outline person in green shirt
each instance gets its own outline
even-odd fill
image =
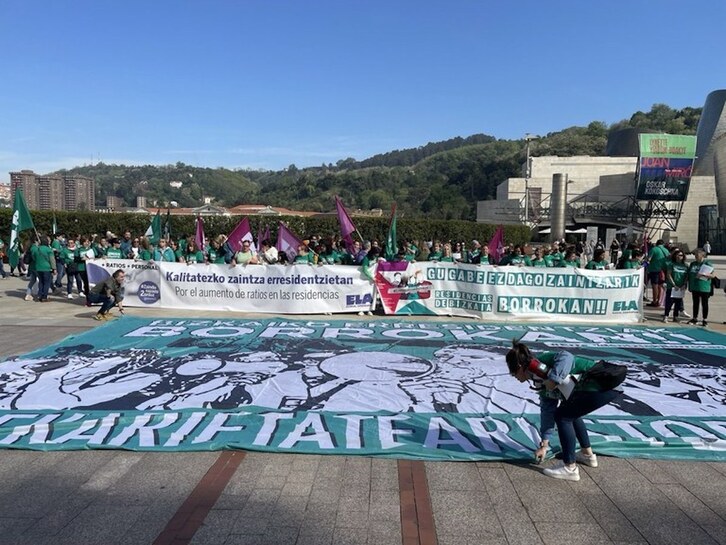
[[[539,386],[540,394],[541,432],[542,440],[535,454],[535,458],[544,458],[549,443],[548,436],[556,424],[562,450],[563,460],[554,466],[543,470],[544,474],[554,478],[575,481],[580,479],[577,463],[593,467],[598,465],[597,457],[592,450],[586,426],[582,417],[612,402],[623,393],[618,388],[604,390],[590,380],[577,381],[572,392],[566,399],[558,390],[563,384],[572,381],[571,375],[581,375],[594,367],[597,362],[568,352],[545,352],[534,355],[525,344],[515,341],[512,349],[506,354],[506,362],[510,374],[520,382],[532,381]],[[579,441],[581,449],[576,452],[576,445]]]
[[[574,249],[571,248],[566,251],[564,258],[561,262],[561,266],[565,267],[578,268],[580,267],[580,261]]]
[[[623,269],[638,269],[642,267],[643,251],[637,248],[631,250],[628,254],[629,257],[627,259],[623,264]]]
[[[604,258],[605,252],[604,248],[599,248],[594,250],[593,259],[588,262],[585,269],[592,270],[607,270],[609,267],[609,262]]]
[[[546,260],[542,255],[543,251],[541,247],[536,247],[533,252],[533,256],[530,260],[532,266],[538,268],[545,268],[549,266]]]
[[[685,255],[683,251],[679,249],[675,249],[671,254],[671,258],[666,264],[666,284],[665,307],[663,322],[668,322],[668,318],[671,308],[673,308],[673,322],[677,324],[679,312],[683,312],[683,300],[684,292],[687,288],[688,272],[688,267],[685,261]],[[674,288],[678,293],[678,297],[673,297],[674,293]]]
[[[293,263],[296,264],[314,264],[314,252],[310,251],[307,246],[302,242],[298,247],[297,255],[295,257]]]
[[[56,272],[55,260],[55,256],[47,236],[44,235],[40,237],[40,244],[32,246],[31,250],[33,262],[38,279],[38,302],[48,302],[48,296],[52,281],[53,274]]]
[[[111,246],[107,249],[104,257],[108,259],[124,259],[125,257],[121,249],[121,241],[117,238],[113,238],[111,241]]]
[[[187,239],[187,248],[184,254],[184,259],[187,264],[201,264],[205,263],[204,255],[200,248],[198,248],[196,241],[193,239]]]
[[[176,262],[177,259],[172,249],[168,245],[167,240],[162,238],[159,241],[150,258],[158,262]],[[140,259],[143,252],[140,252]]]
[[[218,237],[219,238],[212,239],[209,244],[208,251],[207,249],[208,262],[214,264],[225,264],[225,252],[222,248],[222,239]]]
[[[89,288],[89,282],[86,267],[87,262],[95,259],[97,255],[91,246],[91,241],[87,236],[82,236],[80,240],[80,245],[76,250],[74,255],[77,265],[77,270],[83,285],[83,292],[86,298],[86,305],[90,307],[90,301],[88,300]]]
[[[75,283],[79,294],[82,293],[82,283],[75,258],[76,249],[76,241],[72,238],[67,241],[67,246],[61,250],[61,258],[65,267],[67,283],[67,299],[74,299],[73,292],[73,284]]]
[[[442,256],[440,260],[442,262],[446,262],[451,263],[455,262],[452,249],[452,244],[448,243],[444,243]]]
[[[181,262],[181,263],[185,262],[184,257],[183,251],[180,246],[178,242],[174,240],[170,240],[168,244],[174,253],[175,258],[176,262]]]
[[[663,240],[659,239],[648,254],[648,274],[652,289],[652,302],[647,306],[660,307],[660,303],[663,292],[662,286],[665,282],[665,271],[666,261],[670,258],[670,253],[664,244]]]
[[[427,257],[427,261],[442,261],[443,253],[440,241],[434,241],[432,245],[431,249]]]
[[[26,262],[25,255],[29,253],[30,261],[27,265],[26,274],[29,281],[26,290],[25,301],[33,301],[32,291],[38,279],[34,257],[38,243],[38,239],[34,238],[28,242],[26,249],[20,259],[20,263]]]
[[[547,268],[552,268],[558,266],[558,259],[556,259],[550,246],[545,246],[542,250],[542,256],[544,261]]]
[[[318,264],[321,265],[328,264],[326,265],[341,264],[341,258],[334,248],[334,243],[330,240],[320,241],[317,249],[318,253]]]
[[[706,252],[700,248],[695,250],[694,255],[694,260],[688,267],[688,287],[692,294],[693,306],[692,319],[688,322],[694,325],[698,323],[698,315],[702,307],[702,320],[701,325],[705,327],[708,325],[709,303],[709,299],[712,294],[712,279],[715,277],[713,264],[706,259]]]
[[[51,243],[51,247],[54,253],[55,262],[57,274],[53,282],[53,284],[56,290],[60,290],[62,287],[62,281],[65,274],[65,266],[63,261],[61,258],[61,250],[66,247],[65,235],[61,233],[56,233]]]
[[[531,261],[528,256],[524,255],[523,250],[521,245],[515,245],[510,253],[509,258],[507,265],[520,267],[527,266],[531,266]]]

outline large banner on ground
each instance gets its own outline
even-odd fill
[[[685,201],[687,198],[695,155],[696,145],[696,137],[687,135],[653,134],[639,134],[640,154],[638,174],[637,199],[642,200],[677,201]]]
[[[726,460],[726,348],[723,336],[702,329],[619,327],[511,326],[460,323],[375,321],[200,320],[124,318],[36,352],[0,363],[0,447],[44,450],[110,448],[141,450],[204,450],[234,448],[293,453],[357,454],[405,458],[463,460],[530,459],[539,441],[538,394],[509,375],[503,358],[513,337],[520,338],[535,350],[569,350],[586,357],[622,362],[630,368],[621,398],[585,418],[597,453],[656,458]]]
[[[643,270],[616,270],[596,271],[568,268],[505,267],[423,262],[419,263],[393,262],[379,264],[375,275],[376,283],[386,314],[428,315],[454,315],[501,321],[509,319],[545,319],[549,322],[564,322],[637,323],[642,317]]]
[[[259,265],[239,266],[207,264],[192,265],[174,263],[100,259],[88,264],[89,280],[94,283],[121,269],[126,272],[125,293],[127,306],[157,306],[174,309],[225,310],[245,312],[284,314],[338,313],[358,311],[370,311],[374,309],[373,285],[361,268],[335,265],[312,266],[308,265],[268,266]]]

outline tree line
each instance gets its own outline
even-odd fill
[[[135,206],[136,195],[146,196],[148,205],[164,207],[173,202],[182,207],[196,207],[201,205],[205,196],[211,197],[214,203],[228,207],[240,204],[262,204],[301,210],[328,212],[334,209],[334,195],[340,196],[349,210],[381,209],[386,213],[395,201],[401,217],[453,220],[474,220],[476,215],[476,201],[495,199],[497,185],[508,178],[521,176],[525,155],[525,140],[501,140],[483,133],[464,138],[458,137],[409,149],[391,151],[359,161],[349,158],[316,167],[299,168],[293,165],[278,171],[241,170],[201,168],[181,163],[162,166],[135,166],[98,164],[60,171],[88,176],[96,180],[97,206],[104,206],[107,195],[119,196],[126,207]],[[689,107],[678,110],[658,103],[647,112],[637,112],[628,119],[609,125],[596,120],[585,127],[572,127],[542,136],[530,145],[531,156],[560,155],[604,155],[608,136],[612,131],[630,127],[656,132],[694,135],[702,109]],[[172,187],[169,182],[181,182],[181,187]]]

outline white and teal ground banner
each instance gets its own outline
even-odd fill
[[[660,458],[726,460],[726,348],[723,336],[700,328],[666,328],[509,325],[387,320],[334,321],[145,319],[126,317],[30,354],[0,363],[0,447],[43,450],[109,448],[161,451],[231,449],[451,460],[530,459],[539,440],[538,394],[508,375],[503,357],[513,337],[520,338],[535,350],[568,350],[587,357],[622,362],[630,368],[622,397],[586,418],[595,451],[608,455]]]
[[[285,314],[345,313],[374,310],[374,285],[360,267],[333,265],[238,265],[194,264],[98,259],[88,265],[90,281],[95,282],[122,268],[126,274],[126,306],[157,306],[170,309],[225,310],[242,312]]]
[[[485,320],[501,321],[512,320],[544,320],[548,322],[637,323],[642,319],[643,270],[617,270],[595,271],[571,268],[545,268],[456,264],[424,262],[420,263],[392,262],[378,264],[375,280],[386,314],[467,316]]]

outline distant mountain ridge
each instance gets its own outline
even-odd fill
[[[146,196],[148,205],[164,207],[172,201],[183,207],[201,206],[204,197],[211,197],[215,203],[229,207],[241,204],[263,204],[288,208],[324,212],[334,211],[334,196],[339,195],[349,209],[389,209],[395,201],[400,213],[412,217],[427,217],[433,219],[475,219],[476,201],[495,198],[497,185],[507,178],[520,176],[525,157],[525,140],[500,140],[484,133],[464,137],[458,137],[413,148],[387,152],[359,161],[353,158],[340,159],[337,163],[318,167],[298,168],[294,165],[279,171],[261,171],[200,168],[180,163],[162,166],[134,166],[98,164],[59,171],[63,173],[81,174],[96,179],[96,205],[104,207],[107,195],[116,195],[127,207],[135,206],[137,194]],[[701,108],[674,109],[657,103],[647,112],[637,112],[629,119],[610,125],[595,121],[584,127],[572,127],[545,135],[530,144],[532,156],[556,155],[563,156],[604,154],[609,132],[628,127],[677,134],[695,134]],[[170,182],[181,182],[181,187],[171,187]]]

